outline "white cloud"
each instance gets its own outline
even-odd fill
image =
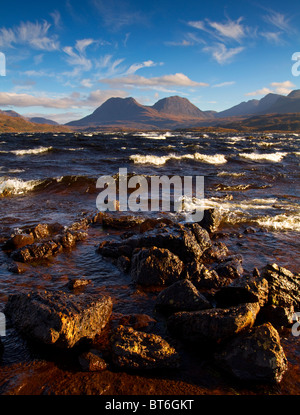
[[[11,48],[17,45],[26,45],[34,49],[41,50],[50,51],[59,50],[59,43],[56,35],[49,36],[48,32],[51,26],[46,20],[41,23],[37,22],[34,23],[30,22],[21,22],[19,26],[8,29],[4,27],[0,28],[0,47],[5,48]]]
[[[241,25],[242,17],[241,17],[235,21],[228,19],[226,23],[222,23],[210,21],[209,19],[205,19],[205,21],[192,21],[188,22],[188,25],[199,30],[207,32],[212,36],[220,40],[234,40],[239,42],[249,33],[249,29],[242,24]]]
[[[82,40],[77,40],[76,43],[75,47],[79,53],[84,53],[86,48],[90,45],[94,43],[96,41],[93,39],[80,39]]]
[[[68,56],[66,60],[71,66],[80,67],[81,70],[89,71],[92,67],[92,62],[82,54],[80,53],[76,53],[73,49],[73,47],[67,46],[63,48],[63,52],[65,52]],[[75,68],[74,76],[79,74],[78,73],[79,68]]]
[[[284,44],[284,42],[281,37],[283,33],[284,32],[262,32],[261,35],[262,36],[269,42],[277,45]]]
[[[289,18],[285,15],[281,13],[271,10],[268,15],[264,16],[264,20],[268,23],[285,32],[289,32],[293,31],[293,29],[290,22],[290,18]]]
[[[296,86],[290,81],[285,81],[283,82],[274,82],[270,83],[271,89],[267,87],[264,87],[261,89],[251,92],[244,94],[247,96],[253,96],[266,95],[269,93],[273,93],[285,95],[290,93],[293,89]]]
[[[211,87],[222,87],[234,85],[236,82],[234,81],[226,81],[228,82],[224,82],[217,84],[216,84]]]
[[[126,74],[133,74],[140,69],[147,67],[152,67],[157,65],[158,64],[152,61],[153,60],[149,60],[141,63],[136,63],[131,65],[126,72]]]
[[[220,64],[224,64],[230,62],[234,56],[242,52],[245,48],[241,46],[239,47],[231,48],[227,48],[223,43],[219,43],[215,45],[203,48],[203,51],[206,52],[211,53],[212,57]]]
[[[103,79],[99,81],[112,85],[121,85],[135,87],[145,87],[172,86],[199,87],[208,86],[207,83],[193,81],[185,75],[181,73],[175,73],[177,74],[165,75],[158,77],[146,78],[141,76],[135,75],[131,75],[117,78],[107,79]]]

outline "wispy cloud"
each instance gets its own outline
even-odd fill
[[[64,47],[63,50],[67,56],[66,60],[70,65],[74,67],[73,76],[77,75],[81,71],[87,71],[91,70],[92,66],[92,61],[86,57],[85,51],[88,46],[95,42],[93,39],[82,39],[76,41],[75,48],[68,46]]]
[[[19,26],[15,26],[12,28],[6,28],[4,27],[0,28],[0,48],[12,48],[18,45],[29,46],[29,47],[37,50],[52,51],[58,50],[60,45],[58,40],[57,35],[51,35],[48,33],[51,26],[51,24],[46,21],[41,22],[21,22]]]
[[[175,73],[177,74],[165,75],[158,77],[147,78],[142,76],[135,75],[131,75],[117,78],[107,79],[103,79],[99,81],[105,83],[112,85],[120,85],[134,87],[143,87],[145,88],[163,86],[172,86],[195,87],[204,87],[209,85],[203,82],[199,82],[193,81],[185,75],[181,73]]]
[[[199,30],[205,31],[211,35],[211,36],[224,41],[229,40],[233,40],[239,42],[245,37],[249,34],[249,29],[241,23],[244,18],[241,17],[235,21],[230,19],[229,19],[224,23],[217,22],[211,21],[208,18],[203,21],[192,21],[188,22],[188,25]]]
[[[222,43],[217,43],[217,44],[203,48],[203,51],[211,54],[213,58],[214,59],[220,64],[226,64],[230,62],[231,62],[232,58],[243,51],[245,48],[241,46],[232,48],[228,48]]]
[[[293,89],[296,86],[290,81],[286,81],[282,82],[274,82],[270,83],[271,88],[267,87],[264,87],[258,90],[244,94],[247,96],[256,96],[265,95],[269,93],[273,93],[285,95],[290,93]]]
[[[217,84],[211,86],[213,87],[224,87],[233,85],[237,82],[233,81],[226,81],[228,82],[224,82]]]
[[[276,27],[276,28],[281,30],[281,31],[289,33],[294,30],[291,24],[291,18],[282,13],[277,12],[272,10],[270,10],[268,14],[263,17],[264,21],[268,23]]]

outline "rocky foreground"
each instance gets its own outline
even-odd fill
[[[114,304],[110,297],[86,294],[83,289],[90,281],[82,279],[70,281],[65,291],[36,291],[9,295],[5,309],[5,313],[10,322],[23,334],[34,341],[59,349],[78,350],[78,358],[83,371],[105,370],[109,366],[125,370],[177,369],[181,364],[181,354],[176,345],[180,342],[183,348],[192,346],[206,350],[215,363],[238,379],[279,383],[289,366],[280,340],[281,327],[290,328],[294,322],[294,313],[300,310],[300,274],[296,275],[276,264],[268,264],[261,271],[255,268],[250,275],[243,270],[243,259],[241,255],[230,255],[225,243],[215,242],[213,236],[221,221],[219,213],[214,210],[207,210],[201,223],[177,224],[168,219],[145,219],[101,213],[89,217],[67,229],[57,224],[42,224],[7,238],[2,247],[10,261],[9,269],[13,272],[22,273],[28,264],[58,254],[66,249],[74,249],[78,243],[88,236],[88,227],[93,226],[113,227],[122,230],[122,234],[114,240],[101,240],[96,251],[130,276],[136,287],[157,292],[155,311],[165,318],[166,336],[161,336],[150,331],[154,320],[148,316],[124,316],[114,328],[110,323]],[[94,347],[93,341],[107,335],[109,339],[104,355]]]

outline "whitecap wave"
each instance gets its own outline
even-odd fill
[[[25,181],[20,179],[4,178],[0,178],[0,195],[18,195],[26,193],[34,189],[40,182],[37,180],[33,180]]]
[[[30,155],[34,155],[44,153],[53,150],[53,147],[51,146],[49,147],[42,147],[31,149],[15,150],[11,150],[11,154],[12,153],[18,156]]]
[[[274,216],[266,216],[262,218],[257,219],[256,222],[261,226],[272,230],[287,231],[292,230],[290,231],[295,231],[300,232],[300,214],[295,213],[297,214],[286,215],[288,214],[282,214]]]
[[[207,155],[199,153],[191,154],[180,155],[170,154],[166,156],[142,155],[131,155],[130,160],[137,164],[146,164],[161,165],[165,164],[168,160],[182,160],[187,159],[199,161],[203,163],[214,164],[223,164],[227,162],[227,161],[224,155],[220,154],[211,155]]]
[[[252,160],[253,161],[258,161],[265,160],[273,162],[279,162],[288,154],[285,152],[281,153],[279,152],[266,154],[262,154],[254,152],[252,153],[240,153],[239,156],[243,158]]]

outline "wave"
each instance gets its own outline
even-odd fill
[[[199,161],[204,163],[213,164],[225,164],[227,161],[224,155],[220,154],[210,155],[206,155],[199,153],[191,154],[180,155],[170,154],[166,156],[141,155],[131,155],[130,160],[137,164],[144,164],[163,165],[170,160],[182,160],[187,159]]]
[[[253,161],[258,161],[265,160],[275,162],[279,162],[288,154],[286,153],[280,153],[280,152],[265,154],[261,154],[253,152],[254,153],[240,153],[239,156],[243,158],[252,160]]]
[[[292,215],[282,214],[271,217],[272,216],[265,216],[256,220],[256,221],[260,226],[273,230],[284,230],[282,231],[290,230],[300,232],[300,213]]]
[[[10,179],[1,178],[0,185],[0,194],[1,196],[12,195],[20,195],[28,192],[34,189],[40,182],[41,181],[36,180],[32,180],[26,181],[19,179]]]
[[[53,150],[53,147],[51,146],[49,147],[41,147],[32,149],[16,150],[11,150],[11,154],[12,153],[18,156],[30,155],[34,155],[43,153],[48,152]]]
[[[240,177],[245,176],[245,172],[238,173],[234,172],[231,172],[224,171],[220,172],[216,175],[221,177],[225,176]]]

